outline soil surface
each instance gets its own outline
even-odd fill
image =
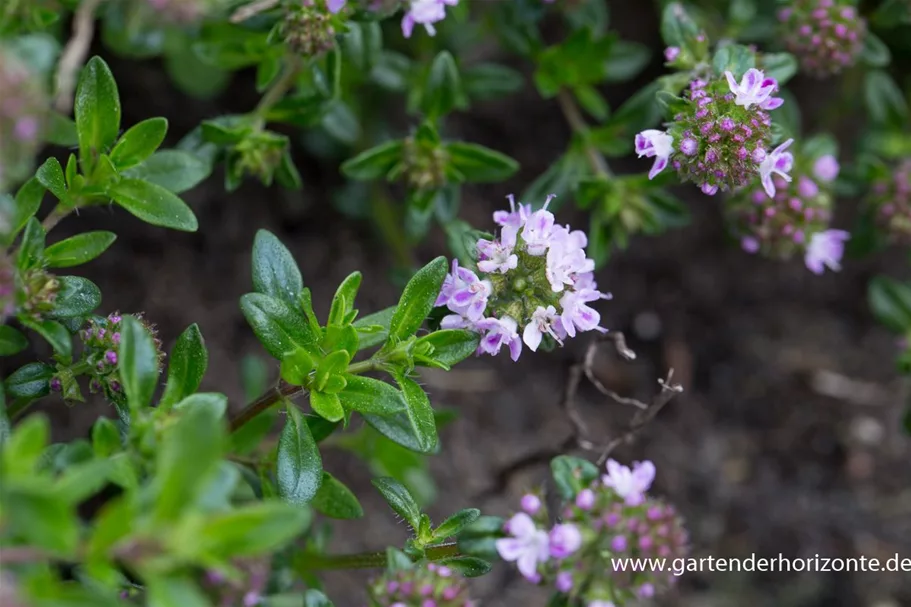
[[[649,399],[670,366],[684,388],[633,444],[614,453],[622,461],[651,458],[659,470],[654,490],[676,504],[687,520],[696,556],[764,557],[911,557],[911,445],[898,424],[909,393],[894,371],[895,339],[874,321],[866,305],[866,283],[877,273],[901,274],[904,261],[895,251],[845,263],[843,271],[815,278],[798,261],[778,263],[743,254],[726,236],[718,202],[690,187],[678,191],[692,209],[692,225],[657,238],[640,237],[598,273],[598,282],[615,295],[601,306],[605,326],[624,332],[639,358],[630,364],[606,353],[597,358],[596,373],[615,390]],[[78,271],[101,286],[105,296],[101,311],[145,311],[168,348],[187,324],[198,322],[209,346],[210,364],[202,389],[226,392],[236,408],[244,401],[237,370],[245,354],[265,356],[239,311],[238,298],[250,289],[250,250],[256,229],[273,230],[291,248],[314,295],[317,310],[326,310],[338,282],[356,268],[366,275],[357,306],[365,313],[394,304],[397,291],[388,278],[395,261],[367,225],[347,220],[330,205],[331,188],[340,184],[336,166],[321,165],[302,152],[296,157],[307,184],[300,194],[248,183],[235,193],[225,194],[219,174],[186,196],[200,219],[200,233],[183,234],[146,226],[120,210],[94,209],[64,221],[57,237],[89,229],[113,229],[120,237],[109,252]],[[461,507],[476,506],[488,514],[510,515],[523,491],[547,479],[547,465],[532,466],[501,483],[497,472],[519,457],[563,443],[571,428],[558,405],[569,365],[584,354],[586,339],[550,354],[524,355],[515,365],[508,358],[471,360],[450,375],[427,374],[424,379],[436,404],[456,409],[461,417],[443,431],[444,452],[431,461],[440,495],[428,512],[438,519]],[[911,577],[906,573],[702,573],[689,573],[661,604],[690,606],[883,607],[911,605]],[[531,87],[505,100],[482,103],[450,124],[450,135],[494,147],[520,160],[522,171],[507,184],[464,190],[461,217],[483,228],[509,192],[519,192],[561,152],[569,135],[556,103],[541,101]],[[122,92],[126,126],[153,115],[168,116],[174,141],[204,118],[250,108],[256,102],[250,77],[239,77],[230,94],[211,102],[192,101],[175,91],[156,62],[111,61]],[[343,553],[403,543],[406,532],[369,485],[369,470],[348,453],[327,453],[326,467],[355,489],[369,515],[363,521],[337,525],[332,549]],[[475,594],[486,605],[543,605],[545,594],[522,581],[511,567],[503,565],[474,583]],[[621,430],[633,411],[584,385],[577,402],[593,437],[608,439]],[[645,42],[659,55],[660,41],[651,3],[612,3],[612,22],[625,38]],[[53,414],[57,440],[81,436],[106,405],[96,402],[69,408],[50,401],[36,407]],[[327,575],[329,592],[339,606],[363,604],[362,575]],[[830,93],[829,86],[797,81],[794,87],[807,114]],[[414,253],[423,262],[446,252],[442,234],[436,230]],[[620,102],[661,69],[655,66],[635,82],[606,91],[612,103]],[[613,162],[616,172],[643,171],[642,161]],[[843,201],[838,223],[849,226],[855,201]],[[563,221],[586,222],[567,207]]]

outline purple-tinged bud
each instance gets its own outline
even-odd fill
[[[611,548],[614,552],[624,552],[627,547],[627,541],[626,537],[621,535],[617,535],[612,539],[610,544]]]
[[[119,381],[114,380],[109,383],[110,388],[113,392],[117,393],[121,392],[122,388],[122,387]]]
[[[708,183],[704,183],[700,188],[703,193],[710,196],[715,195],[719,189],[717,185],[712,184]]]
[[[54,392],[60,392],[62,389],[62,384],[61,380],[57,377],[53,377],[49,382],[50,390]]]
[[[679,47],[672,46],[665,48],[664,55],[667,62],[671,62],[675,61],[680,54],[681,50]]]
[[[555,585],[557,590],[563,593],[568,593],[573,587],[573,578],[571,573],[567,572],[560,572],[557,576],[555,581]]]
[[[542,505],[539,497],[533,494],[525,494],[521,500],[521,506],[522,510],[531,515],[534,515],[538,513]]]
[[[582,537],[578,528],[573,524],[564,523],[554,526],[549,535],[549,547],[551,556],[560,559],[568,557],[579,549],[582,544]]]
[[[643,583],[639,588],[637,593],[639,597],[644,598],[652,598],[655,594],[655,589],[653,584],[649,583]]]
[[[117,364],[118,358],[117,354],[114,350],[110,350],[105,353],[105,360],[108,364],[115,365]]]
[[[576,506],[584,510],[590,510],[594,505],[596,500],[594,492],[590,489],[582,489],[577,495],[575,501]]]
[[[798,192],[802,198],[810,198],[816,196],[819,192],[819,188],[813,180],[805,176],[801,176],[798,180]]]

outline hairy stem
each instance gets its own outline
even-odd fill
[[[373,187],[371,193],[372,215],[378,230],[386,245],[391,249],[396,261],[400,266],[409,267],[414,265],[413,255],[403,228],[403,220],[397,216],[395,209],[383,192],[381,187]]]
[[[302,67],[301,59],[296,55],[288,54],[283,71],[277,80],[271,85],[253,111],[253,115],[259,128],[262,128],[266,122],[266,116],[270,109],[278,103],[293,87]]]
[[[327,555],[305,554],[299,556],[295,562],[295,568],[300,571],[382,568],[387,566],[387,555],[385,551],[378,552],[368,552],[344,555]],[[457,544],[453,542],[429,547],[425,549],[425,556],[430,561],[436,561],[460,555]]]
[[[613,175],[604,157],[587,139],[589,127],[585,120],[570,91],[562,88],[556,97],[565,118],[575,134],[581,138],[584,152],[592,171],[597,175],[608,177]]]
[[[42,222],[42,226],[47,234],[59,223],[59,222],[73,211],[74,207],[64,207],[58,204],[45,218]]]
[[[68,115],[74,104],[73,96],[77,80],[77,75],[89,51],[94,34],[95,13],[104,0],[83,0],[74,14],[71,37],[63,50],[56,73],[56,95],[54,106],[58,111]]]

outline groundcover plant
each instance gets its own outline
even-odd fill
[[[618,461],[615,450],[636,438],[683,387],[669,370],[649,403],[623,397],[604,387],[590,367],[599,347],[634,360],[625,338],[606,321],[613,296],[597,274],[636,237],[656,236],[688,222],[687,206],[671,192],[687,188],[724,215],[733,255],[758,255],[801,266],[809,282],[883,246],[902,247],[911,242],[911,134],[902,73],[890,68],[893,53],[907,58],[911,16],[907,2],[711,0],[654,3],[664,45],[652,50],[611,29],[608,2],[591,0],[1,0],[0,28],[0,356],[34,359],[8,371],[0,386],[0,600],[4,606],[330,606],[320,575],[334,569],[363,569],[362,604],[389,607],[475,606],[470,578],[485,575],[496,563],[550,592],[550,606],[621,607],[672,592],[677,578],[666,569],[617,570],[617,557],[682,559],[691,553],[686,522],[674,505],[651,488],[661,473],[644,452],[636,461]],[[395,257],[399,301],[386,309],[360,309],[359,289],[390,277],[353,272],[338,285],[328,310],[319,310],[290,249],[270,231],[260,229],[250,244],[252,276],[239,310],[280,373],[280,380],[244,405],[200,388],[209,363],[204,336],[194,323],[165,352],[153,318],[123,307],[125,293],[105,293],[86,278],[62,273],[103,255],[117,235],[99,229],[60,239],[52,232],[59,222],[92,207],[112,208],[165,230],[218,231],[200,221],[182,196],[216,173],[229,193],[251,179],[276,188],[307,189],[292,155],[294,141],[345,179],[333,203],[338,219],[372,230]],[[465,508],[432,522],[408,476],[444,447],[437,434],[452,414],[435,408],[421,381],[421,369],[448,370],[467,359],[548,357],[573,341],[585,343],[562,405],[574,434],[550,464],[552,474],[508,512]],[[521,168],[507,150],[450,138],[452,121],[485,99],[506,98],[528,85],[553,104],[572,137],[523,192],[501,190],[483,224],[472,225],[458,216],[463,184],[500,184]],[[239,72],[259,94],[259,102],[241,113],[215,114],[165,148],[167,115],[126,123],[111,55],[122,65],[156,58],[178,90],[193,98],[216,99]],[[322,442],[346,443],[376,475],[371,483],[403,524],[401,543],[355,554],[333,552],[328,531],[365,514],[357,495],[323,466]],[[830,111],[863,114],[867,129],[843,151],[830,133],[802,133],[799,102],[785,87],[797,73],[820,80],[843,78],[849,83]],[[898,369],[911,373],[911,285],[883,276],[869,282],[870,309],[905,342]],[[584,379],[634,414],[625,429],[593,441],[571,397]],[[31,409],[41,399],[56,407],[83,407],[87,399],[108,404],[85,438],[54,443],[48,415]],[[654,61],[664,71],[616,107],[609,106],[603,87],[635,80]],[[446,255],[420,260],[416,246],[433,234],[444,234]],[[863,200],[855,226],[835,219],[838,198]],[[511,65],[473,60],[480,46],[498,46]],[[609,162],[624,156],[638,156],[638,173],[618,174]]]

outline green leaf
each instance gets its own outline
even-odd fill
[[[358,270],[350,274],[338,287],[331,305],[328,323],[334,325],[343,325],[347,324],[345,321],[354,308],[354,304],[362,279],[362,275]]]
[[[9,233],[4,235],[0,232],[0,244],[9,245],[20,231],[27,225],[28,221],[34,217],[40,207],[46,188],[34,177],[23,184],[16,193],[15,199],[14,212],[10,220]]]
[[[276,463],[276,477],[279,495],[287,502],[301,506],[311,501],[319,489],[322,479],[322,466],[320,454],[316,443],[303,416],[294,404],[287,403],[287,420],[279,440]]]
[[[93,451],[96,457],[101,458],[106,458],[110,457],[115,453],[121,450],[122,446],[122,442],[121,435],[115,424],[109,419],[105,417],[100,417],[93,426],[91,435]]]
[[[713,67],[716,75],[723,76],[725,71],[731,71],[735,79],[739,81],[749,69],[756,67],[756,57],[754,52],[743,45],[732,44],[719,48],[716,52],[713,58]]]
[[[182,231],[195,232],[198,227],[197,219],[190,208],[178,197],[170,191],[149,181],[132,178],[125,178],[114,184],[108,189],[108,193],[114,201],[138,218],[150,224]]]
[[[358,331],[359,343],[359,350],[361,350],[379,345],[385,342],[388,338],[389,329],[390,323],[395,311],[395,307],[393,306],[361,318],[354,322],[353,325]]]
[[[250,504],[230,512],[212,515],[206,520],[199,533],[199,539],[207,554],[211,554],[223,559],[255,556],[277,552],[305,530],[310,524],[312,516],[309,510],[279,501],[266,501]]]
[[[208,365],[208,354],[203,337],[198,326],[195,322],[187,328],[178,338],[170,354],[167,381],[159,406],[165,408],[185,398],[198,390]]]
[[[45,245],[46,232],[39,221],[35,217],[31,217],[26,223],[19,249],[17,260],[17,267],[22,270],[38,267],[43,264],[43,257]]]
[[[116,239],[116,234],[106,231],[93,231],[84,233],[65,239],[46,248],[44,256],[47,266],[56,268],[76,266],[87,262],[101,255]]]
[[[898,124],[908,116],[908,106],[902,91],[891,76],[883,70],[872,70],[867,72],[864,83],[864,96],[870,117],[874,123],[881,124],[893,123]]]
[[[315,391],[310,393],[310,402],[312,410],[325,419],[332,422],[340,421],[344,416],[344,412],[338,394]]]
[[[212,407],[187,407],[163,436],[157,455],[156,476],[153,484],[157,492],[157,500],[155,504],[155,514],[158,521],[172,521],[177,519],[183,511],[193,508],[206,486],[206,481],[216,473],[225,443],[225,433],[223,421]]]
[[[383,416],[388,416],[405,410],[406,406],[402,393],[386,382],[371,378],[349,374],[345,374],[346,386],[338,395],[344,408],[362,413]]]
[[[45,135],[45,141],[56,146],[68,148],[74,148],[78,146],[78,135],[76,125],[74,121],[68,117],[55,111],[49,112]]]
[[[74,555],[79,539],[79,525],[75,510],[71,504],[59,499],[59,495],[40,485],[32,486],[20,486],[10,487],[4,494],[4,509],[5,523],[29,544],[37,548],[42,548],[64,556]]]
[[[767,77],[776,79],[780,87],[783,86],[797,73],[799,65],[795,56],[786,52],[779,53],[765,53],[760,56],[759,65]]]
[[[648,64],[651,57],[651,52],[648,46],[635,42],[620,40],[613,44],[606,62],[606,82],[612,83],[628,81],[637,76]]]
[[[419,338],[414,345],[415,352],[420,353],[422,349],[428,346],[432,348],[429,354],[416,355],[415,360],[416,364],[426,361],[431,361],[447,369],[473,354],[477,349],[480,338],[479,334],[471,331],[461,330],[439,330]]]
[[[73,276],[58,276],[59,288],[55,302],[55,307],[53,312],[50,316],[57,319],[65,319],[83,316],[95,310],[101,303],[101,291],[94,283],[85,278]]]
[[[333,603],[328,598],[323,592],[313,589],[306,590],[304,597],[304,607],[334,607]]]
[[[481,145],[464,142],[452,142],[445,145],[451,166],[458,170],[467,182],[478,183],[504,181],[513,175],[519,168],[518,162],[506,155]]]
[[[20,331],[8,325],[2,325],[0,328],[0,356],[9,356],[17,353],[25,349],[28,345],[28,340]]]
[[[406,406],[406,412],[421,452],[431,451],[437,447],[438,439],[436,425],[432,408],[428,396],[421,386],[411,379],[398,374],[395,379],[402,390]]]
[[[168,120],[162,117],[145,119],[126,131],[111,151],[110,157],[115,167],[119,170],[131,168],[141,163],[152,155],[156,151],[163,141],[168,129]]]
[[[489,63],[480,63],[467,68],[463,74],[463,80],[465,91],[470,97],[477,99],[490,99],[504,96],[522,89],[524,85],[524,79],[521,73],[504,65]]]
[[[361,518],[364,514],[363,508],[351,490],[324,470],[321,485],[311,502],[311,506],[318,511],[328,517],[347,520]]]
[[[566,500],[573,499],[578,492],[597,478],[599,474],[598,468],[589,461],[579,458],[562,455],[551,460],[551,470],[560,495]]]
[[[385,178],[402,159],[404,144],[400,139],[386,142],[362,152],[356,156],[345,161],[341,166],[341,172],[350,179],[368,181]]]
[[[876,35],[868,31],[864,38],[863,46],[859,59],[871,67],[879,68],[886,67],[891,62],[891,54],[887,45]]]
[[[198,392],[189,395],[173,405],[173,411],[181,411],[193,408],[206,408],[210,410],[214,418],[223,418],[227,410],[227,397],[221,393],[209,392]]]
[[[260,293],[254,293],[241,296],[241,310],[259,340],[270,354],[275,358],[281,360],[285,354],[299,348],[312,351],[318,340],[311,327],[302,316],[283,301]]]
[[[408,489],[398,481],[390,477],[380,477],[372,479],[372,484],[377,488],[392,509],[400,516],[416,531],[419,529],[421,515],[421,511]]]
[[[5,380],[6,394],[13,399],[27,403],[50,393],[49,381],[55,372],[54,367],[43,363],[35,362],[26,364],[15,371]]]
[[[123,317],[121,328],[121,340],[118,352],[118,365],[124,390],[132,411],[149,406],[158,382],[159,370],[159,362],[158,353],[152,336],[139,320],[128,315]]]
[[[433,260],[416,273],[406,286],[391,319],[388,341],[394,343],[410,337],[419,329],[432,308],[441,288],[447,272],[447,259],[441,256]]]
[[[188,578],[178,577],[150,577],[145,580],[145,592],[147,596],[147,607],[210,607],[211,603],[196,584]]]
[[[66,182],[62,167],[56,158],[50,157],[36,170],[36,180],[61,201],[66,197]]]
[[[877,320],[895,333],[904,334],[911,331],[911,286],[884,276],[877,276],[870,281],[868,288],[868,301],[872,311]]]
[[[40,322],[27,319],[22,319],[23,325],[41,335],[53,348],[56,353],[68,360],[72,357],[72,340],[69,331],[61,323],[51,320],[45,320]]]
[[[176,194],[190,190],[207,178],[212,172],[212,166],[201,158],[194,154],[183,150],[176,149],[158,151],[138,165],[125,171],[124,176],[149,182],[162,187]]]
[[[309,377],[315,366],[315,362],[308,352],[302,348],[298,348],[293,351],[284,355],[281,361],[281,376],[283,380],[292,385],[305,386],[309,384]]]
[[[480,510],[472,508],[461,510],[448,518],[433,531],[434,540],[443,540],[458,535],[461,530],[475,522],[480,516]]]
[[[83,173],[90,173],[96,158],[107,150],[117,137],[120,128],[121,108],[117,87],[110,69],[102,59],[96,56],[89,60],[81,72],[75,95],[74,110],[78,136],[79,150]]]
[[[480,558],[471,556],[458,556],[440,560],[438,564],[451,568],[463,576],[469,578],[482,576],[489,572],[492,568],[490,563]]]
[[[429,73],[424,87],[421,108],[425,115],[431,119],[437,119],[446,115],[456,108],[463,109],[467,106],[456,62],[452,55],[447,51],[441,51],[434,59],[430,67]]]
[[[282,300],[293,308],[297,307],[303,287],[303,281],[299,268],[292,255],[276,236],[265,230],[259,230],[255,236],[252,254],[252,274],[254,291]]]
[[[661,34],[666,46],[672,46],[687,50],[692,53],[698,46],[696,39],[700,32],[699,27],[686,11],[680,2],[671,2],[666,5],[663,11],[661,23]]]

